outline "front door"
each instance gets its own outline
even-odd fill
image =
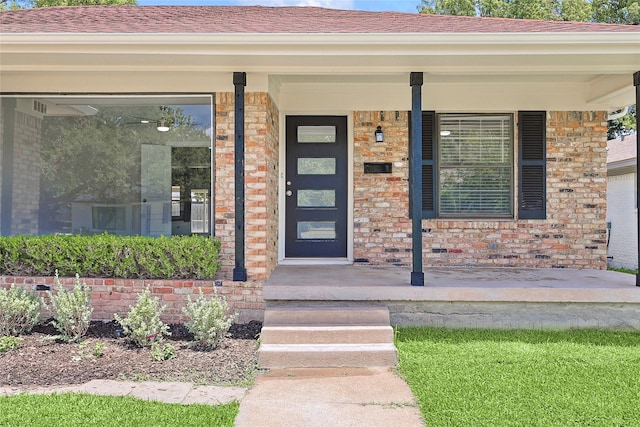
[[[286,202],[285,211],[285,258],[347,258],[347,181],[348,161],[347,138],[347,118],[343,116],[286,116],[286,143],[287,149],[285,195]]]

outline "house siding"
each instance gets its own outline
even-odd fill
[[[608,263],[610,267],[617,268],[638,269],[637,212],[635,197],[630,196],[635,194],[636,173],[608,176],[607,195],[607,202],[608,206],[607,221],[611,222],[611,226],[608,249],[609,258]]]
[[[423,220],[423,257],[425,266],[507,266],[512,267],[606,269],[606,112],[549,112],[547,119],[547,220],[461,220],[433,219]],[[408,215],[408,115],[403,112],[386,111],[382,112],[355,112],[354,117],[354,257],[357,264],[376,265],[411,265],[411,225]],[[361,172],[365,161],[384,161],[393,163],[393,174],[369,175]],[[373,140],[375,125],[381,125],[385,132],[385,143],[377,145]]]

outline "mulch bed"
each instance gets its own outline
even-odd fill
[[[80,343],[65,343],[54,339],[57,332],[48,320],[35,328],[30,335],[24,335],[19,348],[0,354],[0,386],[16,386],[27,387],[79,384],[96,379],[174,381],[182,381],[200,384],[242,384],[250,381],[257,371],[257,340],[262,326],[260,322],[253,321],[247,324],[234,324],[227,335],[215,350],[203,351],[193,348],[193,337],[183,325],[170,325],[171,335],[162,342],[175,346],[176,358],[160,361],[153,360],[150,349],[134,347],[125,337],[118,337],[119,326],[115,321],[109,322],[93,321],[86,336]]]

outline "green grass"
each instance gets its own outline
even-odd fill
[[[623,268],[615,268],[609,267],[608,270],[610,271],[623,272],[621,273],[631,274],[635,275],[638,274],[638,270],[636,268],[635,270]]]
[[[427,426],[640,426],[640,331],[627,332],[591,330],[549,331],[510,330],[504,331],[422,328],[402,328],[397,331],[396,342],[399,352],[400,372],[407,381],[418,400]]]
[[[168,404],[151,401],[146,401],[130,397],[95,396],[87,394],[69,393],[65,394],[39,395],[23,394],[0,398],[0,426],[9,426],[13,427],[26,426],[32,427],[79,426],[121,427],[130,426],[140,427],[149,426],[159,427],[164,426],[233,426],[240,405],[236,402],[218,406]]]

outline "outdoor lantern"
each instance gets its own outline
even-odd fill
[[[381,126],[377,126],[375,133],[375,141],[378,142],[384,142],[384,134],[381,128]]]

